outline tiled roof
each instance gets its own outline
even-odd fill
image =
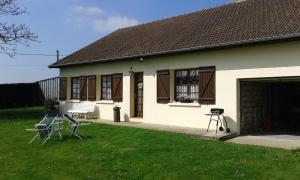
[[[59,67],[79,64],[105,62],[110,61],[118,61],[133,58],[157,55],[195,50],[237,45],[264,41],[300,37],[300,0],[247,0],[239,3],[232,3],[187,14],[156,21],[131,27],[120,29],[89,45],[51,65],[48,67]]]

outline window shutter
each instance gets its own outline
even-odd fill
[[[88,100],[91,101],[95,101],[96,99],[96,76],[89,76],[88,79]]]
[[[80,77],[80,100],[86,101],[87,99],[87,77],[83,76],[84,77]]]
[[[199,72],[199,102],[205,104],[215,104],[215,68],[214,66],[212,67],[200,67]]]
[[[60,85],[59,96],[59,100],[63,101],[67,99],[67,78],[63,77],[61,77],[60,80]]]
[[[170,101],[170,74],[169,70],[164,70],[160,71],[157,71],[157,102],[160,103],[169,103]]]
[[[121,74],[114,74],[112,77],[112,97],[113,101],[118,102],[122,102],[123,86],[123,75]]]

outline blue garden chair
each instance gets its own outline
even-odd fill
[[[41,144],[44,144],[51,138],[54,133],[58,132],[61,140],[62,138],[60,131],[64,130],[63,129],[63,120],[59,118],[57,114],[48,114],[37,124],[36,124],[34,129],[27,129],[27,131],[32,131],[37,133],[29,143],[30,144],[38,137],[43,140],[43,143]]]
[[[68,124],[69,129],[68,129],[71,133],[72,136],[76,136],[77,138],[81,139],[81,140],[85,138],[86,139],[87,137],[83,135],[80,135],[77,133],[79,126],[88,125],[91,123],[81,123],[81,122],[74,119],[68,115],[66,114],[65,114],[63,115],[66,120],[68,120],[69,123]]]

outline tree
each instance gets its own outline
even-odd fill
[[[37,35],[30,30],[25,24],[10,24],[6,22],[0,22],[0,52],[4,53],[12,57],[13,56],[15,55],[16,47],[19,44],[26,45],[24,46],[29,46],[29,42],[36,41],[37,41]],[[27,13],[25,9],[20,7],[19,6],[15,4],[15,0],[0,0],[0,17],[3,16],[17,16],[22,15]]]

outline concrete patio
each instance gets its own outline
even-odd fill
[[[110,120],[101,120],[97,119],[87,120],[81,120],[82,121],[86,121],[95,123],[99,123],[112,125],[119,126],[124,126],[138,128],[148,129],[153,130],[166,131],[185,134],[205,138],[212,138],[232,143],[255,145],[269,147],[281,148],[288,149],[296,149],[300,148],[300,136],[283,134],[262,134],[242,136],[237,136],[236,133],[230,133],[230,134],[223,132],[218,131],[216,135],[214,127],[207,133],[206,129],[175,126],[167,125],[155,124],[140,122],[136,118],[134,121],[126,122],[120,122],[116,123]]]
[[[229,137],[233,135],[234,134],[230,134],[223,132],[218,131],[217,135],[213,127],[208,133],[206,129],[197,128],[193,128],[177,126],[164,125],[147,123],[134,121],[126,122],[118,122],[116,123],[110,120],[102,120],[96,119],[98,120],[81,120],[95,123],[99,123],[112,125],[121,126],[125,126],[139,128],[154,130],[166,131],[179,133],[196,136],[202,137],[213,138],[221,140],[225,140]]]
[[[291,150],[294,149],[299,149],[300,147],[300,136],[296,135],[280,134],[271,134],[269,135],[252,135],[242,136],[236,137],[227,141],[228,142],[236,143],[241,144],[257,145],[262,146],[269,147],[282,148]]]

